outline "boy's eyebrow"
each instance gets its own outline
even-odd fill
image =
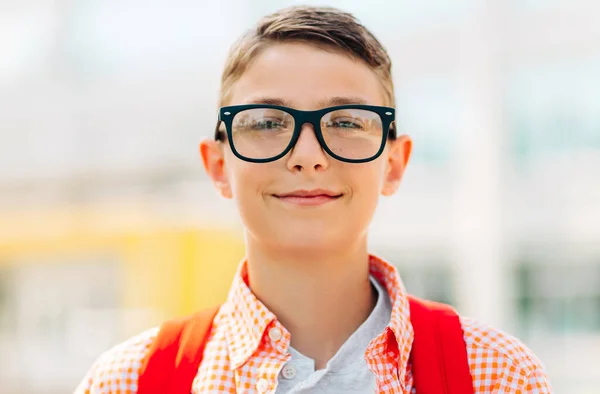
[[[366,105],[367,101],[359,97],[336,96],[320,101],[319,104],[320,107],[326,107],[342,105],[356,104],[357,105]]]
[[[270,97],[259,97],[249,100],[248,104],[259,104],[274,105],[279,106],[290,107],[291,109],[292,105],[289,101],[280,98]]]

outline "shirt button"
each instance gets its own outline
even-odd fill
[[[270,338],[274,341],[279,341],[282,337],[282,330],[277,327],[275,327],[271,329],[268,334]]]
[[[296,368],[293,365],[289,363],[285,365],[282,370],[282,374],[284,378],[290,380],[295,378],[297,374]]]
[[[269,382],[265,379],[261,379],[259,380],[258,380],[256,388],[258,392],[262,393],[266,392],[269,388]]]

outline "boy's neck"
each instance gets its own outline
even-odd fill
[[[369,280],[369,259],[365,239],[356,245],[333,251],[322,252],[313,256],[285,253],[273,253],[251,242],[247,245],[248,259],[248,275],[253,294],[272,311],[291,334],[291,346],[306,356],[314,360],[316,369],[322,369],[351,335],[367,318],[375,306],[377,295]]]

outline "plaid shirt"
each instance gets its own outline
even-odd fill
[[[227,299],[215,319],[211,336],[206,347],[203,360],[193,384],[192,393],[274,393],[280,372],[290,357],[287,351],[290,344],[290,334],[275,317],[253,294],[248,285],[245,261],[240,266]],[[469,318],[461,318],[475,393],[551,393],[552,391],[542,364],[531,351],[515,338]],[[418,393],[414,387],[409,356],[414,334],[411,326],[407,294],[395,267],[376,257],[370,256],[370,272],[386,289],[391,298],[393,308],[390,322],[383,333],[372,340],[365,353],[368,367],[375,375],[379,393]],[[108,351],[99,358],[76,390],[76,394],[98,394],[103,393],[134,394],[137,390],[137,382],[142,362],[158,330],[155,328],[135,337]],[[394,336],[397,346],[387,346]]]

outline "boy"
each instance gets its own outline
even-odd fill
[[[540,361],[519,340],[468,318],[460,317],[460,347],[444,368],[466,365],[469,389],[425,390],[425,385],[437,372],[432,361],[437,350],[451,345],[450,340],[424,350],[415,348],[433,325],[416,328],[418,303],[407,295],[395,267],[367,252],[367,230],[380,196],[395,194],[412,150],[409,136],[395,134],[393,90],[390,59],[381,44],[352,15],[330,8],[292,7],[264,18],[232,48],[222,78],[221,105],[215,139],[201,142],[200,151],[204,166],[221,196],[234,199],[244,222],[247,258],[241,264],[226,302],[210,318],[210,333],[203,342],[189,381],[180,392],[206,393],[412,393],[449,392],[502,393],[551,393],[551,389]],[[156,354],[157,329],[150,330],[103,354],[79,386],[76,393],[136,393],[142,377],[148,380],[167,373],[162,369],[144,369],[150,353]],[[443,387],[451,387],[452,372],[441,378]],[[441,338],[450,330],[441,329]]]

